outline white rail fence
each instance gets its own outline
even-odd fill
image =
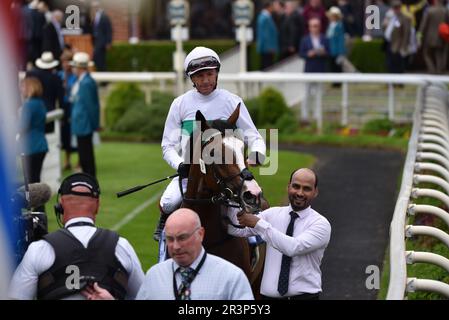
[[[434,237],[449,248],[449,235],[442,230],[431,226],[409,225],[408,220],[418,213],[425,213],[438,217],[449,227],[449,212],[433,205],[416,204],[421,198],[431,198],[439,200],[448,208],[449,201],[449,98],[447,86],[441,83],[433,83],[423,87],[418,91],[417,104],[414,116],[414,122],[403,173],[401,187],[390,228],[390,278],[387,299],[405,299],[409,292],[422,291],[429,291],[438,293],[449,298],[449,284],[433,279],[421,279],[408,277],[407,270],[407,265],[417,263],[428,263],[437,265],[449,272],[449,261],[446,257],[430,252],[415,252],[406,250],[406,239],[411,237],[424,235]],[[420,188],[423,183],[434,187]],[[443,191],[436,190],[439,186]]]
[[[62,118],[64,113],[62,109],[57,109],[47,113],[46,122],[49,123],[54,122],[54,132],[46,134],[46,138],[48,143],[49,149],[44,160],[41,177],[41,181],[47,183],[50,187],[53,193],[56,193],[59,187],[61,178],[61,162],[60,153],[61,147],[60,138],[61,134],[60,129],[60,121]]]
[[[316,123],[319,131],[323,129],[323,102],[326,97],[323,88],[325,84],[336,83],[341,83],[340,116],[340,124],[344,126],[349,125],[350,105],[351,95],[349,91],[351,86],[356,86],[360,84],[383,84],[388,86],[387,115],[389,119],[393,121],[397,120],[398,99],[395,88],[396,85],[410,85],[419,87],[435,81],[449,84],[449,76],[432,76],[421,74],[404,74],[400,75],[386,74],[371,74],[349,73],[339,74],[317,73],[301,73],[261,72],[248,72],[244,73],[220,73],[219,84],[225,87],[229,85],[237,89],[237,94],[244,98],[251,98],[259,95],[263,88],[271,85],[283,91],[288,84],[288,90],[295,90],[292,84],[298,84],[297,93],[304,92],[304,85],[313,87],[314,104],[307,107],[301,102],[301,120],[310,120],[303,116],[313,110],[313,119]],[[161,72],[157,73],[145,72],[101,72],[103,73],[93,73],[94,80],[101,83],[128,82],[150,83],[159,82],[159,88],[166,91],[169,87],[167,83],[176,83],[176,74],[171,72]],[[305,90],[304,101],[310,101],[309,96],[312,92]],[[413,114],[413,105],[409,113]],[[188,84],[183,88],[190,88]],[[172,86],[173,91],[177,86]]]

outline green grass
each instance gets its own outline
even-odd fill
[[[135,249],[145,271],[157,261],[157,243],[151,238],[159,216],[158,203],[159,198],[158,193],[164,190],[168,182],[158,184],[122,198],[117,198],[116,193],[125,189],[150,182],[164,177],[174,173],[173,169],[169,167],[162,158],[160,144],[151,144],[104,142],[95,149],[97,173],[101,188],[101,202],[100,211],[97,217],[97,223],[100,227],[111,228],[120,221],[130,212],[152,197],[158,198],[151,205],[118,230],[119,234],[128,239]],[[271,206],[274,206],[287,203],[286,190],[288,180],[292,170],[299,167],[312,167],[314,160],[313,156],[280,150],[278,170],[276,174],[271,176],[261,176],[257,168],[252,170],[265,195]],[[56,230],[58,227],[53,214],[48,214],[50,231]],[[56,202],[55,196],[47,205],[47,212],[51,213],[50,206]],[[64,172],[65,177],[71,172]],[[76,163],[75,156],[72,163]]]

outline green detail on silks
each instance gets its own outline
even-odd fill
[[[183,135],[190,136],[196,128],[196,120],[192,119],[190,120],[186,120],[182,121],[181,127]],[[212,121],[210,120],[208,120],[206,121],[208,125],[211,125]]]
[[[192,120],[194,119],[190,120],[186,120],[182,121],[181,127],[183,135],[190,136],[196,128],[196,120]]]

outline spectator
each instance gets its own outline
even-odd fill
[[[14,299],[27,300],[36,298],[44,300],[67,299],[84,299],[80,292],[91,281],[109,290],[116,299],[134,299],[142,283],[144,276],[140,263],[134,250],[127,240],[119,236],[116,232],[96,227],[95,222],[99,208],[100,188],[96,179],[89,175],[82,173],[76,173],[64,179],[58,191],[58,202],[55,209],[62,218],[65,227],[44,236],[44,239],[31,243],[23,259],[15,272],[11,282],[9,296]],[[79,282],[75,283],[74,271],[67,272],[69,266],[78,268]],[[75,284],[67,287],[67,283]]]
[[[285,4],[284,0],[273,0],[273,8],[272,17],[275,23],[277,30],[280,30],[281,27],[285,18]]]
[[[295,1],[286,1],[285,4],[285,17],[282,23],[280,30],[280,40],[281,60],[293,54],[297,53],[299,44],[304,31],[303,30],[303,24],[302,17],[298,10],[298,3]]]
[[[20,111],[19,132],[19,142],[25,157],[25,169],[29,178],[30,183],[40,182],[41,171],[44,159],[48,150],[48,146],[45,134],[46,108],[42,99],[43,90],[40,81],[34,77],[27,77],[22,81],[21,92],[24,100],[24,104]]]
[[[40,58],[35,61],[36,67],[26,73],[26,77],[35,77],[39,79],[43,88],[43,93],[42,97],[48,112],[56,109],[57,105],[61,108],[63,104],[64,92],[61,80],[55,72],[55,68],[59,65],[59,61],[55,60],[53,54],[50,52],[43,52]],[[46,132],[49,133],[54,131],[54,124],[53,122],[46,125]]]
[[[93,16],[92,20],[93,22],[92,31],[94,50],[94,54],[93,58],[95,65],[97,71],[106,71],[106,56],[107,50],[111,49],[112,37],[112,26],[109,18],[102,8],[100,6],[99,1],[93,1],[92,4]]]
[[[428,9],[424,14],[419,30],[423,52],[424,59],[428,72],[434,74],[443,74],[446,68],[448,52],[448,44],[439,36],[438,31],[439,25],[444,22],[449,23],[449,10],[445,8],[442,0],[435,0],[433,6]]]
[[[326,34],[329,44],[330,66],[330,71],[336,73],[342,73],[342,58],[346,55],[345,36],[345,30],[344,26],[342,22],[342,13],[338,7],[334,6],[333,5],[327,13],[330,22]]]
[[[100,107],[97,87],[96,83],[90,75],[88,69],[90,63],[89,54],[82,52],[78,52],[74,54],[71,64],[77,77],[77,81],[72,88],[71,97],[72,104],[71,121],[71,128],[72,134],[76,136],[77,140],[77,145],[80,163],[82,171],[95,177],[96,173],[95,156],[93,146],[93,133],[99,129],[99,117]]]
[[[351,37],[353,37],[357,35],[356,29],[356,20],[355,15],[353,11],[352,5],[346,0],[338,0],[338,9],[339,7],[341,13],[341,17],[343,24],[345,32]]]
[[[39,0],[32,0],[29,4],[31,19],[32,33],[30,42],[28,62],[34,63],[42,54],[42,47],[43,29],[46,23],[45,14],[38,10],[38,6]],[[45,94],[45,84],[43,84],[44,88],[44,96]],[[31,69],[31,67],[27,67],[27,70]]]
[[[31,66],[34,60],[31,56],[31,49],[32,51],[31,43],[33,32],[33,28],[32,13],[27,3],[20,4],[20,8],[18,3],[13,2],[12,7],[13,15],[19,18],[20,23],[18,35],[19,37],[19,46],[24,49],[24,54],[22,59],[20,63],[20,70],[28,70]]]
[[[317,18],[310,19],[308,24],[309,28],[309,34],[302,38],[300,46],[299,54],[305,61],[305,67],[304,72],[321,73],[326,71],[328,62],[329,46],[327,39],[321,32],[320,20]],[[310,94],[316,91],[316,84],[306,83],[305,90],[305,97],[301,106],[301,116],[302,120],[307,120],[309,111],[308,112],[309,98]],[[315,118],[317,115],[318,110],[315,110]]]
[[[409,3],[402,4],[401,9],[402,14],[410,18],[412,27],[416,29],[417,23],[416,14],[420,11],[426,6],[428,1],[426,0],[419,0],[419,2],[415,4],[407,4]]]
[[[242,213],[237,216],[239,223],[248,228],[238,229],[229,224],[228,229],[229,233],[235,236],[247,236],[260,235],[267,243],[267,250],[261,286],[261,294],[267,299],[304,300],[318,300],[321,290],[321,275],[320,264],[331,235],[331,227],[327,219],[311,208],[311,204],[318,194],[318,180],[316,175],[311,169],[302,168],[292,173],[288,186],[288,196],[290,205],[282,207],[273,207],[263,211],[258,215]]]
[[[71,170],[71,163],[70,158],[72,153],[76,151],[76,148],[72,146],[71,124],[71,116],[72,104],[70,101],[70,96],[72,88],[75,83],[77,79],[76,75],[73,72],[70,62],[72,60],[73,56],[72,52],[68,49],[66,49],[61,56],[61,60],[60,58],[62,69],[58,72],[58,76],[62,79],[64,90],[64,98],[62,108],[64,112],[64,116],[61,122],[61,149],[64,150],[64,161],[63,170]]]
[[[310,26],[309,25],[309,21],[314,18],[319,20],[320,21],[321,29],[323,30],[327,30],[328,19],[327,19],[326,15],[326,11],[320,0],[310,0],[308,4],[304,6],[303,13],[303,15],[305,26]],[[309,29],[305,28],[307,34],[309,33]]]
[[[231,263],[219,257],[206,253],[202,245],[205,231],[197,214],[189,209],[184,208],[176,210],[167,220],[166,227],[167,245],[171,258],[155,265],[149,269],[136,298],[138,300],[250,300],[254,299],[249,282],[242,270]],[[89,299],[112,299],[106,290],[98,287],[88,289],[84,294]]]
[[[43,31],[43,35],[42,50],[44,51],[48,51],[52,52],[53,56],[56,60],[59,60],[65,45],[64,44],[64,39],[62,33],[61,24],[63,20],[63,12],[59,10],[54,10],[51,15],[51,20],[45,26]]]
[[[384,35],[386,42],[386,56],[388,73],[404,73],[406,66],[406,60],[409,53],[409,48],[411,36],[411,30],[412,26],[410,18],[404,15],[401,11],[401,6],[402,4],[400,0],[393,0],[391,4],[392,10],[388,13],[384,22],[385,27],[386,27]]]
[[[279,40],[278,30],[272,16],[274,9],[273,1],[267,0],[269,1],[264,2],[263,10],[259,14],[257,20],[256,43],[257,51],[261,57],[261,69],[264,70],[270,66],[275,62],[275,58],[279,51]]]

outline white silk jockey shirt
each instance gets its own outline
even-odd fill
[[[240,102],[240,110],[239,117],[236,124],[237,128],[243,130],[245,140],[250,152],[258,152],[260,155],[259,162],[263,164],[266,153],[266,145],[261,135],[257,130],[245,105],[242,99],[226,90],[222,89],[216,89],[207,96],[201,94],[195,88],[178,97],[172,103],[166,121],[161,145],[164,159],[170,166],[176,170],[181,162],[184,162],[186,146],[190,134],[197,110],[200,110],[207,120],[217,120],[215,119],[227,120],[234,111]],[[185,129],[184,134],[181,134],[181,128]]]
[[[270,297],[280,298],[281,296],[278,291],[278,283],[281,267],[282,258],[284,254],[292,258],[290,268],[288,292],[283,297],[299,295],[305,293],[312,294],[322,292],[320,264],[331,235],[331,226],[326,218],[310,207],[296,212],[299,216],[295,221],[293,232],[293,236],[287,236],[286,231],[291,219],[290,212],[294,210],[290,206],[274,207],[262,211],[259,215],[260,219],[254,228],[237,229],[230,225],[228,227],[228,233],[235,236],[245,237],[259,234],[267,243],[267,250],[261,286],[261,294]],[[237,222],[233,216],[232,221]]]

